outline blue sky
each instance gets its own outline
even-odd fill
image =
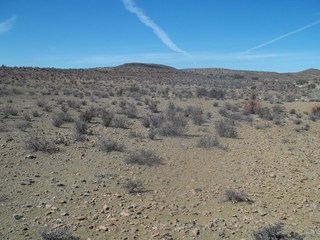
[[[210,0],[97,0],[93,1],[77,0],[57,0],[53,1],[35,0],[0,0],[0,63],[9,66],[27,66],[72,68],[113,66],[129,62],[144,62],[164,64],[180,68],[209,67],[286,72],[303,70],[309,68],[320,68],[320,0],[312,0]]]

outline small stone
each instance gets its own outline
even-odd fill
[[[107,227],[103,225],[102,225],[98,227],[98,230],[101,231],[108,231],[108,227]]]
[[[121,211],[120,216],[125,216],[126,217],[130,216],[130,213],[126,212],[122,212]]]
[[[85,216],[82,216],[75,218],[80,221],[85,220],[87,218]]]
[[[259,215],[262,216],[266,216],[268,214],[265,212],[260,212]]]
[[[25,156],[25,159],[35,159],[37,157],[34,155],[29,154]]]
[[[108,205],[104,205],[103,208],[104,211],[107,211],[111,209]]]
[[[50,215],[55,212],[53,211],[49,211],[45,213],[46,216]]]
[[[194,229],[191,231],[191,235],[195,237],[199,235],[200,235],[200,230],[198,229]]]
[[[17,220],[19,220],[23,218],[23,215],[18,213],[17,213],[13,215],[13,218]]]

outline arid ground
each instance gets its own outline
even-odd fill
[[[238,71],[222,69],[179,69],[153,64],[127,64],[116,67],[87,69],[16,68],[1,66],[0,71],[0,160],[1,167],[0,202],[0,240],[39,239],[82,239],[86,240],[119,239],[320,239],[320,70],[312,69],[296,73],[281,73]],[[273,232],[277,238],[271,238]]]

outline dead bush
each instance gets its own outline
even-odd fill
[[[115,115],[112,120],[110,124],[111,127],[117,128],[121,128],[125,129],[128,128],[129,122],[128,118],[124,115]]]
[[[141,122],[144,127],[149,128],[151,125],[151,118],[148,116],[144,116],[141,118]]]
[[[148,106],[152,113],[157,113],[159,112],[158,107],[158,101],[152,100],[151,99],[148,103]]]
[[[248,195],[242,191],[238,191],[230,189],[226,190],[225,190],[224,194],[223,201],[231,201],[232,203],[243,202],[248,202],[252,203],[253,201],[249,199]]]
[[[0,122],[0,132],[7,132],[8,130],[7,126],[3,123]]]
[[[43,107],[46,105],[46,101],[44,99],[40,99],[36,102],[37,104],[37,106],[42,108]]]
[[[17,116],[18,114],[18,110],[14,109],[12,106],[8,105],[6,106],[2,109],[3,117],[3,118],[7,118],[11,115],[12,116]]]
[[[28,150],[35,151],[40,151],[48,153],[53,153],[58,151],[58,149],[53,140],[48,140],[43,136],[38,136],[32,135],[25,141],[25,145]]]
[[[88,123],[84,121],[78,120],[79,121],[75,121],[74,126],[75,132],[78,134],[85,135],[83,134],[88,134],[89,132],[89,127]]]
[[[156,136],[157,132],[154,128],[151,128],[148,132],[148,138],[152,140],[154,140]]]
[[[268,225],[264,227],[254,231],[252,235],[254,240],[303,240],[303,236],[295,232],[292,232],[289,234],[282,233],[283,229],[283,224],[279,223],[275,223],[277,224]]]
[[[194,124],[200,126],[205,122],[204,116],[203,113],[203,109],[199,107],[195,106],[188,106],[186,110],[185,111],[185,115],[186,117],[190,117]]]
[[[141,181],[137,180],[130,180],[126,181],[123,185],[123,186],[128,193],[131,194],[136,193],[140,193],[144,191],[143,183]]]
[[[41,117],[41,114],[36,110],[35,109],[32,113],[33,117]]]
[[[80,238],[72,236],[71,232],[70,234],[70,229],[67,227],[61,227],[63,228],[47,229],[49,228],[41,229],[39,232],[39,234],[42,240],[79,240]]]
[[[135,105],[131,104],[126,104],[122,109],[121,113],[128,117],[129,118],[137,118],[138,116],[138,111]]]
[[[162,136],[176,136],[181,135],[184,131],[187,123],[183,115],[181,114],[178,115],[180,116],[177,116],[176,120],[171,121],[167,121],[163,122],[161,126],[157,129],[157,133]]]
[[[25,121],[29,121],[30,122],[32,120],[30,115],[28,113],[24,113],[23,116],[23,117]]]
[[[261,104],[257,101],[253,99],[251,99],[247,101],[246,102],[243,110],[244,114],[256,114],[260,112],[261,108]]]
[[[219,136],[222,137],[232,138],[236,138],[238,135],[237,131],[232,120],[226,119],[221,119],[216,122],[215,127]]]
[[[320,105],[316,105],[312,107],[310,115],[310,118],[312,121],[316,121],[320,119]]]
[[[162,163],[162,162],[161,158],[156,155],[153,151],[149,150],[141,150],[139,151],[131,154],[127,157],[125,159],[125,163],[129,164],[133,164],[151,166],[158,165]]]
[[[16,127],[22,131],[25,132],[28,128],[32,128],[32,126],[30,122],[26,121],[21,121],[17,123]]]
[[[220,147],[221,145],[219,140],[217,136],[212,136],[206,135],[208,136],[204,136],[199,139],[198,143],[198,147],[203,148],[210,149],[208,148],[216,147]]]
[[[103,126],[108,127],[110,126],[112,121],[114,117],[114,113],[110,111],[104,110],[101,115],[102,123]]]
[[[172,102],[169,102],[167,109],[164,116],[158,116],[157,123],[158,127],[156,127],[153,123],[153,127],[159,128],[157,130],[157,131],[159,135],[166,136],[176,136],[181,134],[184,132],[187,125],[187,120],[184,113],[183,113],[181,108],[176,107]]]
[[[54,114],[52,117],[52,123],[55,127],[59,127],[66,122],[72,122],[74,121],[72,117],[66,112],[59,112],[61,113]]]
[[[144,139],[145,137],[143,133],[135,130],[130,130],[128,136],[130,138],[134,138],[140,140]]]
[[[260,109],[258,113],[258,116],[263,119],[268,120],[273,120],[274,117],[272,112],[270,108],[268,107],[264,107]]]
[[[81,105],[80,101],[71,99],[70,100],[66,100],[68,101],[66,102],[70,108],[77,109],[79,109]]]
[[[97,111],[96,108],[92,107],[88,108],[90,109],[85,110],[85,111],[80,113],[79,118],[81,120],[85,122],[90,122],[94,116],[95,117],[97,115]]]
[[[124,145],[115,141],[114,141],[109,138],[104,137],[100,137],[97,144],[98,148],[100,151],[109,152],[115,151],[122,152],[124,149]]]

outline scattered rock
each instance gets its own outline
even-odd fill
[[[108,227],[107,227],[103,225],[102,225],[98,227],[98,230],[101,231],[108,231],[109,230]]]
[[[15,214],[13,214],[13,218],[16,220],[19,220],[23,218],[23,214],[17,213]]]
[[[29,154],[25,156],[25,159],[33,159],[38,158],[34,155]]]

